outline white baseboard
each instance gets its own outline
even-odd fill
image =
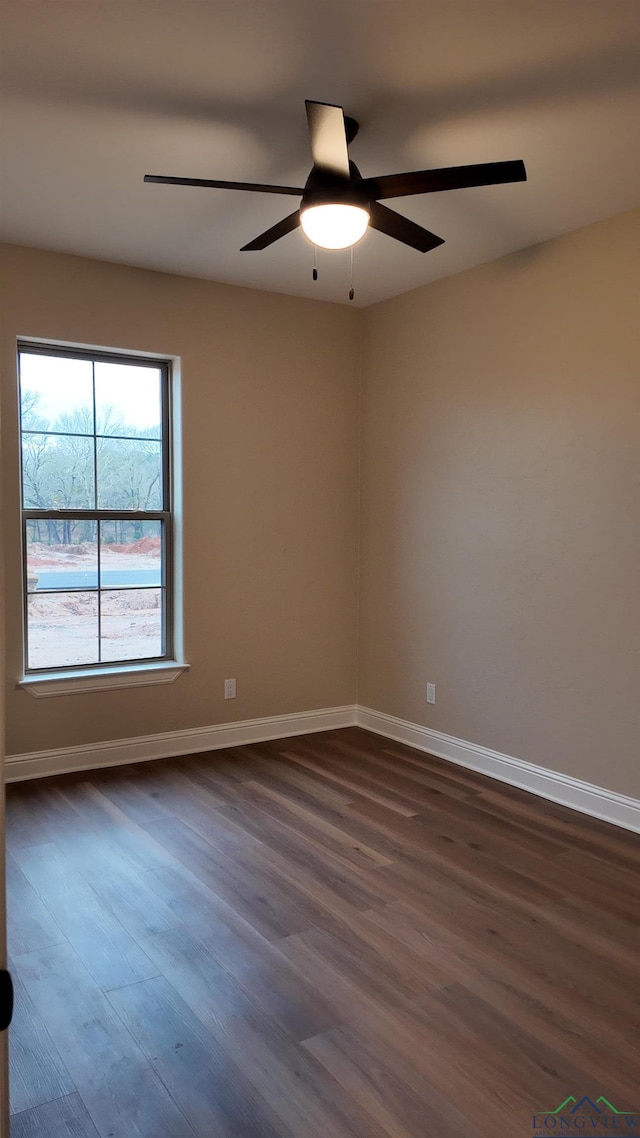
[[[52,775],[119,765],[237,746],[291,736],[352,726],[356,723],[356,709],[354,705],[315,710],[288,715],[280,715],[238,722],[83,745],[66,748],[8,756],[5,761],[5,780],[9,782],[44,777]]]
[[[566,775],[396,717],[358,705],[356,719],[358,726],[525,790],[578,811],[635,832],[640,832],[640,800],[632,798]]]
[[[589,783],[393,716],[358,705],[337,707],[263,718],[31,753],[8,756],[5,762],[5,779],[10,782],[188,754],[357,725],[375,733],[416,748],[623,828],[640,833],[640,801]]]

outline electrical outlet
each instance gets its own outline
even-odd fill
[[[224,700],[236,698],[236,679],[234,678],[224,680]]]
[[[426,695],[427,703],[432,704],[436,704],[436,685],[433,683],[427,683],[426,688]]]

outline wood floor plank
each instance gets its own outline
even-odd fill
[[[337,743],[331,747],[332,761],[343,769],[353,768],[354,759],[361,766],[368,785],[377,785],[413,806],[429,806],[443,798],[463,801],[476,793],[474,789],[459,780],[443,777],[425,764],[419,766],[407,764],[395,757],[383,754],[373,754],[365,749],[354,749],[351,744]]]
[[[442,1038],[423,1007],[415,1005],[390,1017],[386,1009],[378,1008],[369,1011],[353,1028],[358,1039],[366,1041],[366,1046],[379,1062],[406,1079],[414,1089],[423,1094],[427,1107],[442,1100],[472,1122],[471,1133],[498,1138],[510,1138],[532,1122],[521,1094],[496,1080],[491,1058],[482,1046],[471,1051],[457,1046]],[[426,1090],[419,1091],[421,1078],[435,1093],[434,1097]],[[461,1136],[469,1132],[469,1126],[460,1128]],[[415,1130],[416,1138],[425,1132]]]
[[[14,1138],[157,1138],[448,1138],[507,1138],[530,1132],[532,1113],[571,1094],[604,1095],[621,1110],[637,1108],[637,1049],[640,1032],[640,837],[393,741],[350,728],[10,787],[7,806],[11,853],[9,891],[18,997],[14,1027]]]
[[[156,820],[174,812],[161,801],[159,792],[147,784],[147,780],[136,778],[136,774],[127,767],[120,767],[116,777],[104,777],[103,772],[99,772],[101,777],[92,776],[92,785],[98,790],[103,792],[132,822],[139,824]]]
[[[238,983],[251,1002],[258,1005],[263,1012],[277,1022],[295,1038],[301,1040],[336,1025],[340,1021],[320,992],[304,978],[299,977],[279,948],[263,938],[247,925],[242,930],[223,928],[219,925],[211,925],[199,933],[200,944]]]
[[[14,964],[18,974],[44,1021],[52,1025],[52,1031],[70,1075],[99,1133],[117,1138],[156,1138],[160,1135],[169,1135],[173,1138],[193,1138],[194,1130],[177,1106],[107,999],[71,947],[62,945],[16,958]]]
[[[465,990],[479,996],[484,1002],[502,1015],[507,1022],[520,1025],[526,1032],[572,1063],[574,1067],[596,1071],[603,1085],[616,1086],[617,1093],[632,1103],[637,1093],[637,1069],[636,1048],[629,1032],[605,1032],[605,1039],[593,1034],[573,1016],[568,1015],[565,1008],[540,999],[516,987],[504,976],[489,979],[477,972],[470,972],[464,982]]]
[[[11,956],[32,951],[62,942],[66,938],[51,913],[31,885],[10,853],[6,855],[6,874],[7,886],[12,903],[7,913],[7,935],[8,951]]]
[[[376,1119],[362,1108],[358,1102],[336,1082],[314,1057],[272,1021],[255,1012],[217,1026],[217,1033],[221,1044],[235,1060],[243,1065],[253,1086],[281,1118],[287,1133],[306,1138],[384,1138],[385,1132]]]
[[[259,839],[260,844],[245,856],[257,858],[266,848],[278,854],[291,866],[300,870],[300,875],[295,878],[297,882],[306,874],[311,875],[314,881],[320,882],[332,889],[343,899],[357,908],[365,909],[393,898],[377,881],[374,876],[367,876],[363,866],[351,862],[340,852],[316,841],[310,833],[290,828],[254,802],[242,805],[236,804],[225,808],[225,812]]]
[[[65,824],[55,832],[55,846],[100,898],[102,903],[130,934],[135,939],[174,927],[177,921],[160,900],[150,895],[144,884],[141,870],[132,864],[126,852],[121,851],[119,836],[110,824],[108,832],[103,829],[93,832],[92,824],[80,817],[74,818],[65,813]],[[29,860],[29,855],[25,854],[22,859]]]
[[[284,795],[254,781],[248,781],[243,788],[244,794],[251,801],[255,801],[268,813],[298,833],[313,834],[318,843],[339,854],[350,863],[358,867],[370,868],[388,864],[394,859],[389,854],[369,846],[357,833],[357,823],[351,826],[346,815],[339,815],[326,806],[321,815],[305,808]]]
[[[369,779],[359,771],[356,774],[348,763],[326,763],[326,757],[302,748],[294,750],[290,747],[282,753],[284,758],[301,769],[322,776],[330,786],[343,787],[351,792],[350,797],[366,798],[405,817],[410,817],[418,813],[418,806],[412,799],[395,793],[389,779],[389,785],[382,785],[373,779]]]
[[[481,792],[484,780],[474,772],[454,764],[444,763],[436,757],[423,752],[418,753],[408,747],[388,741],[368,757],[373,765],[386,772],[392,783],[395,770],[399,769],[405,777],[425,783],[452,797],[475,800]],[[367,753],[367,745],[365,741],[361,746]]]
[[[241,986],[220,963],[195,931],[184,927],[170,932],[152,936],[142,942],[148,955],[155,963],[157,973],[169,978],[174,988],[201,1018],[206,1027],[220,1019],[229,1019],[251,1008],[251,1003]]]
[[[161,803],[163,818],[177,817],[201,835],[222,854],[231,853],[234,849],[253,844],[256,839],[219,812],[219,807],[227,805],[227,800],[214,793],[204,780],[198,781],[184,762],[179,766],[168,768],[164,763],[162,772],[145,772],[139,776],[148,795],[152,793],[154,801]],[[148,820],[139,819],[141,825]]]
[[[12,1117],[11,1124],[11,1138],[101,1138],[86,1109],[79,1095],[75,1093],[63,1098],[58,1098],[34,1108],[28,1109]]]
[[[335,741],[319,748],[313,744],[313,740],[306,739],[296,745],[295,741],[285,740],[286,745],[278,754],[279,759],[307,778],[321,780],[336,793],[340,787],[343,803],[357,797],[369,798],[406,817],[414,816],[417,808],[414,801],[405,797],[394,788],[392,780],[380,780],[374,767],[372,777],[360,751]],[[334,800],[333,805],[341,804]]]
[[[370,1047],[361,1033],[352,1027],[336,1029],[306,1041],[304,1045],[343,1088],[361,1104],[379,1123],[391,1138],[409,1138],[420,1133],[436,1135],[440,1138],[458,1138],[471,1130],[472,1120],[464,1117],[456,1107],[430,1085],[426,1076],[399,1056],[395,1056],[389,1062],[389,1049],[382,1055],[380,1049]]]
[[[465,984],[469,974],[504,983],[530,997],[539,999],[548,1006],[560,1008],[565,1016],[580,1031],[598,1031],[603,1038],[614,1040],[638,1022],[638,1004],[632,979],[626,978],[626,992],[616,984],[614,968],[600,974],[596,968],[583,970],[561,957],[562,945],[550,947],[548,930],[541,921],[537,928],[534,922],[528,927],[516,920],[511,927],[495,915],[475,916],[463,906],[438,910],[430,903],[429,913],[416,911],[415,907],[400,902],[390,908],[388,914],[373,911],[369,919],[381,923],[395,935],[420,952],[420,943],[428,945],[428,957],[432,959],[434,943],[439,951],[436,963],[445,954],[449,954],[451,975]],[[414,933],[407,933],[403,918]]]
[[[15,852],[24,873],[40,897],[46,900],[55,912],[57,922],[68,941],[75,949],[98,984],[105,990],[149,978],[157,973],[150,960],[72,864],[70,860],[54,845],[25,848]]]
[[[417,960],[412,961],[414,967],[407,966],[406,959],[408,953],[394,952],[389,939],[384,937],[388,955],[378,946],[383,936],[376,937],[373,944],[366,935],[359,936],[351,930],[345,930],[339,937],[317,929],[300,934],[300,940],[316,949],[342,975],[350,979],[355,987],[369,995],[371,999],[388,1007],[404,1007],[406,1003],[424,994],[430,986],[430,978]]]
[[[564,897],[561,901],[547,907],[546,912],[549,919],[558,918],[568,924],[571,928],[582,931],[583,935],[590,937],[592,944],[607,957],[614,960],[621,959],[622,968],[629,967],[631,960],[636,968],[640,960],[640,933],[635,919],[608,915],[605,922],[598,906],[597,894],[588,900],[572,897]]]
[[[480,804],[498,805],[521,824],[556,834],[574,849],[582,848],[593,853],[598,852],[611,863],[626,864],[640,869],[640,849],[636,834],[554,802],[540,798],[519,788],[492,779],[484,778],[480,791]]]
[[[159,869],[150,870],[146,878],[149,888],[163,899],[179,920],[181,925],[192,929],[197,933],[208,932],[213,928],[219,931],[222,937],[228,929],[235,933],[239,939],[259,944],[262,950],[270,944],[266,937],[239,911],[221,897],[185,866],[172,865]]]
[[[10,1105],[12,1114],[29,1110],[73,1093],[76,1088],[53,1040],[49,1029],[34,1005],[18,975],[11,965],[14,987],[14,1017],[10,1032]],[[55,1024],[50,1026],[55,1034]]]
[[[287,748],[286,741],[279,741],[275,747],[273,742],[255,745],[250,750],[256,754],[255,771],[251,780],[260,782],[264,779],[266,785],[270,787],[296,797],[301,804],[315,808],[319,803],[335,807],[339,807],[352,799],[353,795],[348,788],[339,788],[329,783],[325,773],[318,774],[308,769],[301,769]]]
[[[585,1071],[562,1051],[558,1051],[528,1032],[519,1022],[507,1018],[468,988],[459,983],[431,992],[420,1004],[420,1010],[412,1009],[422,1028],[437,1038],[441,1052],[449,1055],[472,1054],[482,1057],[478,1061],[486,1073],[485,1078],[487,1085],[503,1088],[517,1110],[522,1112],[522,1122],[527,1121],[527,1107],[538,1098],[538,1102],[561,1101],[566,1086],[584,1086],[587,1080]]]
[[[305,934],[295,934],[280,941],[278,947],[297,971],[300,977],[312,977],[314,986],[323,993],[338,1020],[347,1024],[355,1023],[365,1020],[383,1007],[379,1002],[376,993],[371,994],[365,985],[360,986],[357,976],[344,974],[336,963],[323,954],[322,949],[309,941]]]
[[[611,879],[611,869],[609,864],[593,854],[584,850],[568,849],[564,848],[558,859],[559,865],[563,868],[568,867],[588,882],[588,894],[598,894],[602,888],[608,897],[612,889],[621,896],[622,904],[621,915],[637,924],[640,924],[640,872],[631,868],[617,867],[614,883]]]
[[[501,857],[495,848],[489,851],[476,846],[459,827],[437,826],[405,830],[406,856],[380,869],[378,875],[385,881],[414,878],[419,895],[421,878],[430,866],[460,881],[469,883],[471,889],[476,883],[481,887],[489,881],[493,888],[511,899],[514,904],[525,903],[541,905],[551,901],[559,901],[566,893],[558,881],[558,874],[550,868],[546,870],[518,856],[517,850],[509,858]]]
[[[36,796],[37,782],[29,780],[30,782],[7,784],[5,790],[7,807],[5,829],[6,848],[10,852],[16,849],[48,843],[52,838],[36,809]]]
[[[393,901],[395,894],[390,890],[367,888],[367,883],[359,880],[354,883],[339,865],[335,870],[331,864],[328,870],[324,861],[319,862],[320,869],[310,868],[308,864],[294,861],[283,852],[280,845],[264,842],[260,846],[236,855],[236,859],[262,880],[276,880],[281,888],[294,890],[294,899],[306,901],[310,919],[310,925],[330,932],[335,930],[337,924],[345,920],[349,923],[353,914]]]
[[[231,854],[236,850],[254,845],[257,841],[253,836],[240,828],[213,807],[208,794],[200,790],[186,779],[180,781],[173,795],[173,815],[201,836],[222,855]]]
[[[104,793],[104,778],[97,786],[85,778],[63,776],[44,780],[35,792],[34,811],[47,836],[47,841],[69,856],[72,862],[85,860],[91,863],[96,849],[109,850],[119,859],[124,859],[132,869],[146,871],[153,866],[161,867],[167,863],[167,854]]]
[[[185,864],[215,892],[244,915],[247,920],[269,938],[276,939],[308,927],[311,919],[301,908],[292,904],[274,887],[267,889],[234,859],[223,857],[203,838],[178,819],[164,819],[144,826],[145,830]]]
[[[122,988],[109,994],[110,1002],[200,1138],[239,1138],[283,1138],[287,1133],[263,1098],[255,1090],[239,1064],[231,1059],[166,979],[158,978]]]

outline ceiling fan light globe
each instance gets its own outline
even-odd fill
[[[338,203],[314,205],[304,208],[300,215],[300,224],[307,238],[315,245],[325,249],[336,250],[349,248],[358,242],[364,235],[369,224],[370,216],[368,210],[360,206]]]

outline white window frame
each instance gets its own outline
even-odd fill
[[[37,697],[73,694],[172,683],[189,667],[182,658],[180,597],[178,593],[181,565],[176,537],[176,509],[178,505],[177,446],[175,431],[179,361],[150,353],[143,353],[21,338],[18,342],[18,377],[20,373],[20,353],[145,366],[160,370],[162,397],[162,454],[163,494],[162,509],[147,511],[88,509],[32,509],[23,506],[22,427],[21,414],[19,428],[20,450],[20,487],[22,550],[23,647],[23,675],[18,685]],[[163,537],[163,655],[153,658],[42,669],[28,669],[27,523],[31,520],[45,520],[49,518],[83,520],[161,521]]]

